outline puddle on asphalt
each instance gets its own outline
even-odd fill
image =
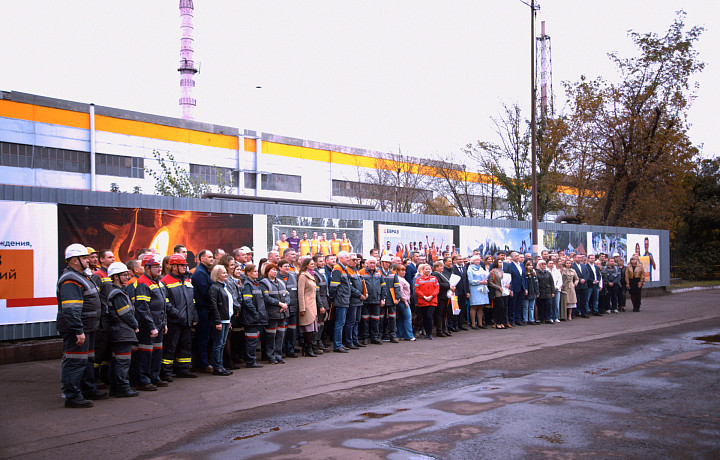
[[[706,344],[720,343],[720,334],[715,335],[695,337],[694,336],[694,340],[702,341]]]
[[[249,435],[236,437],[232,440],[235,441],[244,440],[272,432],[275,432],[280,430],[280,428],[278,427],[274,427],[267,431],[262,431]]]
[[[394,410],[396,411],[389,413],[365,412],[358,415],[363,418],[349,421],[351,423],[362,423],[369,419],[378,419],[387,417],[396,413],[408,411],[410,409],[404,408]]]

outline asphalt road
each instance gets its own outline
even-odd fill
[[[462,332],[450,338],[370,347],[347,355],[331,354],[315,358],[300,358],[282,366],[239,370],[231,377],[206,377],[175,382],[168,388],[130,400],[99,401],[92,410],[62,409],[59,386],[59,360],[0,366],[0,398],[5,416],[0,426],[0,456],[22,458],[300,458],[573,458],[582,456],[633,458],[720,458],[720,386],[717,375],[720,345],[694,340],[697,336],[720,334],[720,290],[669,295],[644,300],[643,311],[505,331],[490,330]]]

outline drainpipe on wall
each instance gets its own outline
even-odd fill
[[[262,142],[262,135],[260,131],[257,131],[256,142],[256,189],[255,196],[260,196],[261,186],[261,175],[260,171],[262,171],[260,158],[261,154]]]
[[[91,103],[89,107],[90,123],[90,191],[96,191],[96,160],[95,156],[96,148],[95,120],[95,106]]]

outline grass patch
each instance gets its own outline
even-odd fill
[[[684,280],[679,283],[668,286],[668,290],[671,291],[678,289],[683,289],[697,287],[709,287],[720,286],[720,280],[711,280],[689,281]]]

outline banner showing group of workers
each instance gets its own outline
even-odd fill
[[[257,261],[269,251],[292,247],[302,254],[336,254],[342,250],[368,255],[371,244],[385,254],[408,259],[414,250],[424,254],[427,260],[437,259],[445,252],[467,256],[477,249],[483,255],[514,251],[525,253],[532,252],[532,237],[530,229],[420,224],[411,225],[393,222],[365,222],[361,220],[288,216],[258,216],[170,210],[99,207],[2,201],[0,207],[3,218],[0,222],[0,324],[15,324],[54,321],[56,313],[55,285],[56,273],[47,267],[65,268],[64,249],[70,243],[77,242],[95,249],[110,249],[118,262],[136,257],[139,249],[150,248],[162,256],[171,254],[175,245],[182,244],[188,249],[188,262],[191,268],[196,264],[194,254],[203,249],[230,251],[241,246],[248,246],[254,250],[253,259]],[[618,254],[627,261],[636,253],[649,281],[660,281],[660,239],[658,235],[552,230],[539,230],[539,251]],[[267,221],[267,244],[253,233],[265,228],[265,217]],[[254,240],[261,241],[264,247],[254,247]],[[364,240],[364,232],[375,232]]]
[[[291,248],[301,255],[313,255],[319,252],[325,255],[331,254],[336,255],[341,251],[363,253],[363,221],[358,220],[288,216],[267,216],[267,238],[268,246],[267,251],[277,250],[281,256],[286,249]]]
[[[381,256],[385,255],[396,256],[402,259],[409,258],[411,253],[415,251],[426,255],[426,260],[435,260],[446,251],[451,254],[456,253],[456,247],[458,231],[458,226],[441,227],[397,225],[382,223],[376,223],[376,239]]]

